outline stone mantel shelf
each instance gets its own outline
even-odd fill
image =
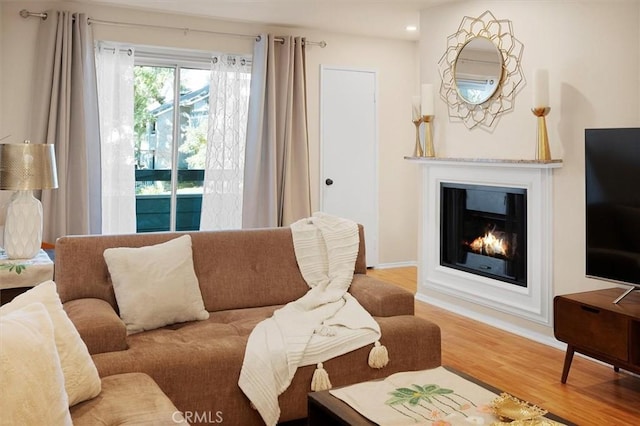
[[[405,156],[404,158],[409,161],[427,165],[429,164],[448,165],[459,165],[472,164],[478,166],[507,167],[520,167],[546,169],[558,168],[562,167],[563,160],[559,159],[545,160],[517,159],[497,159],[475,158],[459,158],[437,157],[421,157]]]

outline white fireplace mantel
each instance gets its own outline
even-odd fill
[[[492,309],[546,325],[550,324],[552,296],[553,259],[552,252],[552,185],[553,169],[562,167],[562,160],[539,161],[535,160],[517,160],[405,157],[409,161],[421,165],[421,189],[418,266],[418,280],[417,299],[429,302],[431,298],[426,293],[431,291],[488,307]],[[527,189],[527,288],[440,265],[440,201],[441,183],[454,183]]]

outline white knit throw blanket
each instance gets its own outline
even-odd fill
[[[359,244],[358,225],[352,221],[316,212],[311,218],[301,220],[291,225],[296,258],[302,274],[310,289],[304,296],[274,312],[273,316],[259,323],[249,336],[238,385],[260,413],[266,425],[275,425],[280,417],[278,396],[287,389],[298,367],[319,363],[375,342],[380,338],[380,327],[371,316],[347,291],[352,281]]]

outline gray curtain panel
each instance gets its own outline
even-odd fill
[[[32,112],[32,133],[31,138],[34,143],[50,143],[55,145],[59,185],[59,189],[42,191],[42,199],[44,220],[43,229],[43,241],[53,242],[62,235],[101,233],[100,154],[99,125],[93,37],[86,14],[57,11],[47,11],[47,18],[41,21],[38,33]]]
[[[311,214],[306,93],[306,69],[304,39],[300,37],[278,37],[262,34],[256,42],[254,48],[245,158],[242,223],[243,228],[286,226]]]

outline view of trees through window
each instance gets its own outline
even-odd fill
[[[177,230],[190,230],[198,228],[206,152],[209,105],[209,88],[210,70],[172,66],[135,65],[134,70],[134,127],[136,170],[136,187],[138,231]]]

